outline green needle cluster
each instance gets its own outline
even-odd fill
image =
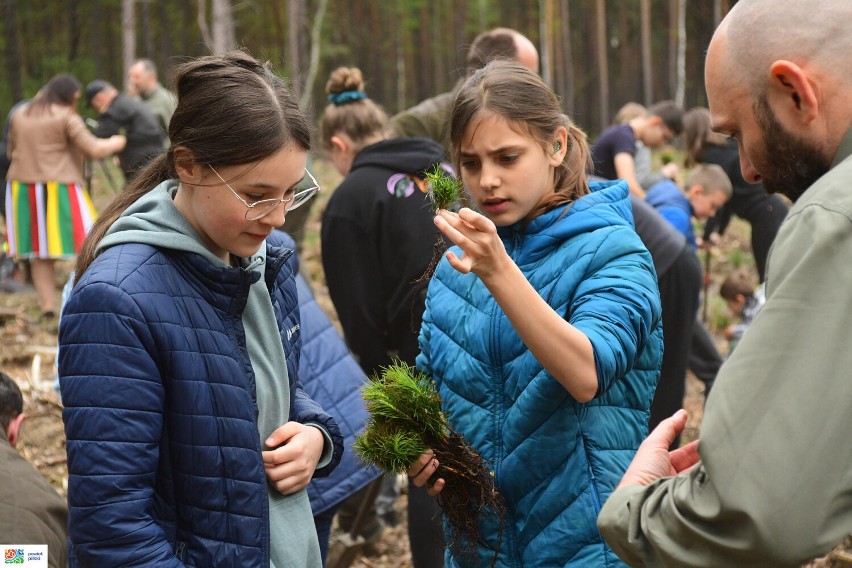
[[[430,378],[404,363],[397,361],[383,370],[381,375],[370,378],[362,389],[362,395],[370,416],[365,432],[357,438],[354,447],[361,459],[376,465],[385,471],[396,473],[404,473],[426,449],[435,447],[445,442],[449,432],[440,404],[440,399]]]
[[[463,185],[460,179],[453,176],[439,165],[435,165],[433,169],[426,172],[425,180],[429,188],[428,194],[431,200],[433,212],[443,209],[448,209],[458,202],[459,202],[463,194]]]

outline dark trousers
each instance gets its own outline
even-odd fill
[[[696,376],[700,380],[705,383],[705,397],[708,393],[723,362],[722,358],[709,331],[696,319],[694,324],[690,349],[689,362],[689,368]]]
[[[409,538],[414,568],[443,568],[444,540],[441,511],[436,497],[429,496],[425,487],[419,489],[409,482],[408,505],[407,515]]]
[[[681,254],[665,274],[657,277],[661,300],[664,342],[664,351],[659,380],[651,408],[649,424],[649,431],[682,407],[685,390],[685,380],[689,359],[690,347],[694,331],[701,287],[703,282],[701,265],[697,257],[686,245]]]

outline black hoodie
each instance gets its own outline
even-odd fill
[[[393,138],[365,147],[356,156],[349,174],[331,196],[322,219],[322,260],[330,295],[339,317],[347,343],[368,376],[388,365],[394,355],[413,365],[418,351],[417,338],[424,309],[426,282],[416,282],[425,272],[432,261],[434,246],[438,236],[428,198],[413,180],[440,163],[444,155],[444,147],[427,138]]]

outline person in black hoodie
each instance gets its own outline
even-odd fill
[[[438,238],[427,196],[422,190],[424,173],[438,165],[452,170],[448,164],[442,164],[444,147],[427,138],[388,138],[388,118],[384,111],[365,95],[360,69],[341,67],[332,72],[326,86],[329,102],[320,121],[321,142],[334,166],[345,178],[330,198],[322,218],[322,260],[331,299],[338,314],[346,341],[365,373],[370,377],[397,358],[413,366],[419,350],[417,339],[425,303],[426,282],[421,279],[432,261],[435,243]],[[425,489],[411,486],[409,494],[408,522],[414,568],[439,567],[443,565],[443,537],[436,499],[427,495]]]

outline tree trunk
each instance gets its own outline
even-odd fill
[[[309,107],[314,83],[317,73],[319,65],[321,42],[321,35],[322,25],[328,4],[328,0],[319,0],[311,31],[310,61],[306,80],[300,101],[301,108],[305,109]]]
[[[292,83],[292,88],[295,96],[300,99],[302,92],[301,62],[302,58],[299,39],[300,21],[301,16],[300,9],[300,0],[288,0],[287,4],[288,8],[288,32],[290,52],[289,54],[290,70],[290,76]]]
[[[679,0],[669,0],[669,23],[667,35],[668,37],[668,86],[666,99],[674,99],[677,87],[677,58],[678,42],[677,31],[679,22],[678,19],[678,12]]]
[[[605,0],[596,0],[597,62],[599,77],[600,103],[599,116],[599,125],[600,131],[603,131],[609,123],[609,78],[607,48],[608,41],[606,19],[606,9]]]
[[[220,56],[236,46],[234,23],[230,0],[212,0],[212,27],[213,53]]]
[[[406,65],[403,34],[407,33],[400,24],[401,0],[397,0],[394,4],[393,16],[391,29],[395,30],[394,35],[394,40],[396,55],[396,62],[397,89],[396,96],[398,108],[405,108],[406,94]]]
[[[152,22],[150,6],[150,0],[143,0],[140,2],[141,14],[142,45],[145,58],[154,59],[154,54],[152,32]]]
[[[540,46],[540,72],[545,83],[552,86],[554,85],[552,56],[554,11],[553,0],[539,0],[539,24]]]
[[[78,0],[71,0],[68,5],[69,9],[69,44],[68,57],[70,63],[76,60],[79,54],[81,33],[78,16]]]
[[[14,102],[22,100],[24,96],[21,74],[21,70],[23,66],[18,42],[16,20],[16,0],[6,0],[4,8],[5,34],[5,60],[10,91]]]
[[[207,18],[206,14],[207,10],[207,0],[198,0],[198,4],[197,21],[202,38],[202,40],[211,53],[215,53],[212,36],[207,22]]]
[[[122,0],[122,43],[123,47],[122,58],[123,65],[122,69],[123,73],[123,85],[124,91],[127,91],[129,86],[127,76],[127,70],[136,58],[136,29],[135,0]]]
[[[686,0],[679,0],[678,10],[677,41],[677,76],[675,100],[676,104],[683,107],[685,100],[685,85],[686,81],[685,72],[685,57],[687,40],[686,35]]]
[[[169,19],[168,0],[159,0],[157,5],[158,9],[158,17],[160,30],[161,48],[161,56],[160,61],[165,64],[160,71],[160,80],[163,84],[167,84],[167,71],[166,67],[170,67],[170,61],[173,53],[171,33],[171,28]]]
[[[575,96],[573,63],[573,50],[571,42],[571,31],[570,27],[571,23],[568,0],[561,0],[561,46],[560,53],[563,58],[563,64],[558,67],[563,73],[560,92],[563,98],[563,109],[569,117],[574,118],[574,100]]]
[[[641,41],[643,89],[643,100],[646,107],[653,104],[653,75],[651,51],[651,33],[650,0],[641,0]]]

